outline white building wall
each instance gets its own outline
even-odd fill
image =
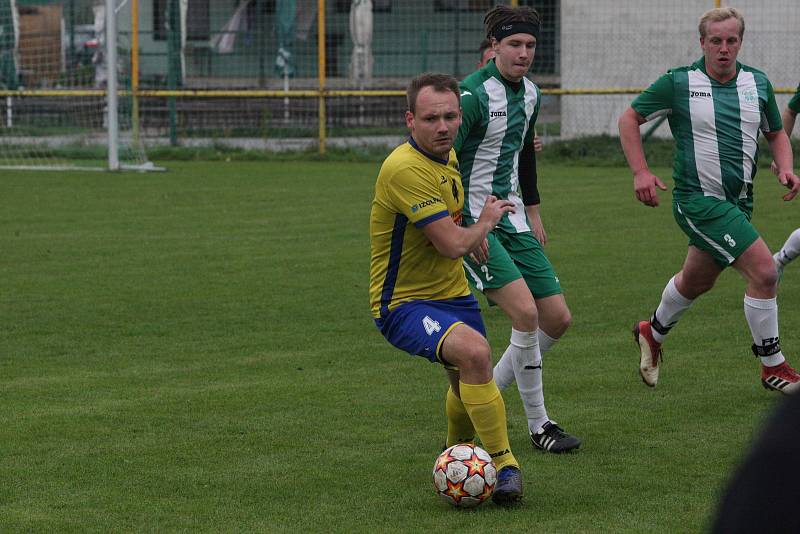
[[[702,55],[697,27],[700,16],[715,5],[712,0],[561,0],[561,80],[563,89],[645,88],[670,67],[690,64]],[[800,45],[795,37],[800,25],[800,3],[796,0],[740,0],[735,6],[744,14],[746,28],[739,61],[765,71],[776,88],[795,88],[800,80]],[[602,134],[617,135],[617,120],[636,95],[587,95],[563,96],[561,106],[561,133],[564,138]],[[791,95],[778,95],[778,105],[783,108]],[[665,123],[658,131],[658,135],[670,135]]]

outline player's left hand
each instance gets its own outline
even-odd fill
[[[532,228],[532,232],[541,245],[544,246],[547,244],[547,235],[540,217],[535,221],[531,221]]]
[[[533,144],[535,153],[541,152],[543,147],[543,143],[541,139],[538,135],[534,135]]]
[[[782,172],[778,174],[778,181],[790,190],[789,192],[782,197],[784,201],[789,201],[795,198],[795,197],[800,191],[800,179],[794,174],[790,172]]]
[[[469,256],[472,261],[480,265],[484,264],[488,261],[489,257],[489,253],[488,240],[484,239],[480,245],[475,249],[469,253]]]
[[[532,205],[524,207],[530,223],[533,235],[539,242],[543,246],[545,246],[547,242],[547,235],[543,225],[539,209],[539,205]]]

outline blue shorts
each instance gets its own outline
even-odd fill
[[[445,300],[423,300],[407,302],[394,309],[384,318],[376,318],[375,323],[385,338],[394,346],[410,354],[424,357],[434,363],[439,362],[449,368],[453,368],[441,358],[441,345],[447,334],[458,324],[466,324],[486,337],[486,331],[480,312],[479,304],[473,295]]]

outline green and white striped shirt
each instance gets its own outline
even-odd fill
[[[460,84],[463,118],[454,147],[458,158],[465,193],[464,220],[465,225],[473,224],[479,218],[486,196],[490,194],[514,202],[516,206],[515,214],[505,214],[498,226],[510,233],[531,231],[519,192],[518,179],[519,154],[524,144],[532,142],[534,126],[540,108],[540,90],[534,83],[525,78],[518,84],[512,84],[502,77],[493,61],[489,61],[487,65],[465,78]]]
[[[702,58],[692,65],[670,70],[636,98],[632,104],[633,109],[648,120],[667,113],[671,130],[676,143],[673,172],[675,197],[679,199],[697,193],[736,203],[740,200],[752,201],[753,179],[757,169],[758,148],[757,143],[758,131],[771,132],[782,129],[780,113],[771,84],[763,72],[737,62],[736,77],[723,84],[708,76],[705,67],[705,62]]]
[[[795,93],[788,103],[789,108],[796,113],[800,113],[800,84]]]

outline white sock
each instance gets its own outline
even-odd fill
[[[778,308],[776,298],[766,299],[758,299],[745,295],[744,300],[744,307],[745,317],[750,328],[755,345],[762,347],[771,345],[779,342],[778,323]],[[774,366],[785,362],[785,357],[779,349],[777,352],[768,356],[760,356],[761,363],[766,366]]]
[[[541,354],[539,349],[537,332],[522,332],[512,328],[511,341],[508,349],[511,353],[516,381],[527,419],[529,430],[533,432],[537,431],[548,419],[544,403],[542,377]]]
[[[493,376],[497,386],[501,391],[510,385],[515,381],[513,362],[513,354],[516,349],[510,344],[500,359],[494,367]],[[540,328],[537,332],[537,337],[541,356],[559,340],[548,335]]]
[[[654,319],[668,331],[674,326],[685,312],[692,305],[693,301],[683,296],[677,289],[675,282],[675,276],[673,276],[666,285],[662,293],[662,298],[654,314]],[[666,333],[662,334],[653,327],[652,332],[654,340],[658,343],[663,343]]]
[[[515,348],[510,344],[504,353],[493,369],[493,378],[499,390],[503,390],[514,382],[515,379],[513,363],[513,355]]]
[[[547,334],[540,328],[537,335],[540,353],[542,356],[559,340],[556,338],[552,338]]]
[[[776,255],[776,259],[783,267],[795,259],[800,255],[800,228],[798,228],[788,237],[784,245]]]

